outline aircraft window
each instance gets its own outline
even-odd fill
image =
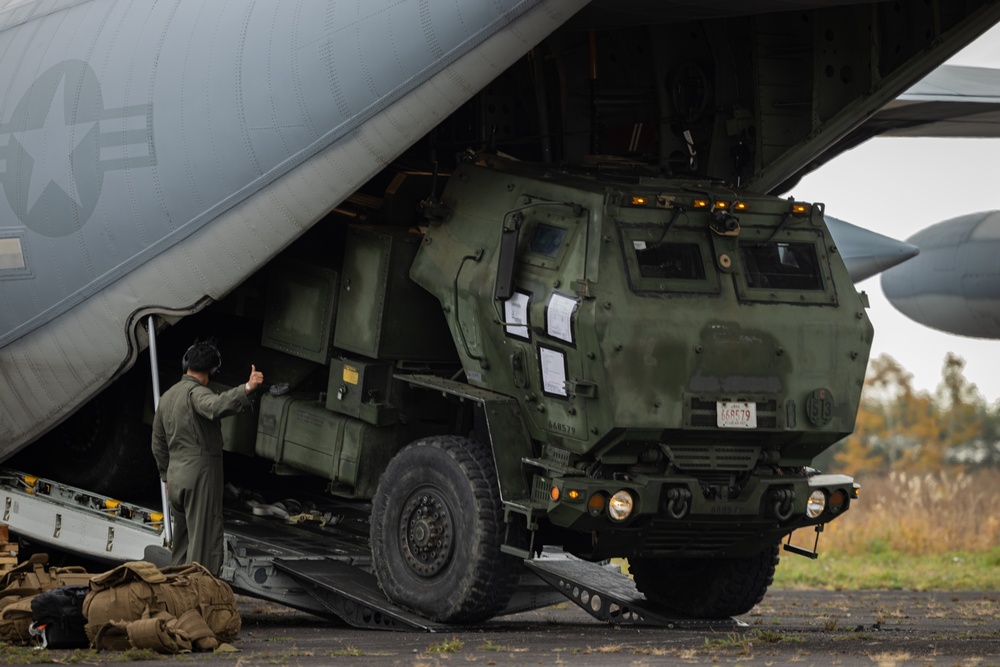
[[[536,225],[529,244],[529,251],[533,253],[552,258],[556,258],[562,246],[567,234],[567,229],[541,223]]]
[[[634,242],[634,247],[640,274],[644,278],[657,278],[683,280],[702,280],[706,277],[699,244],[686,243]]]
[[[21,239],[16,237],[11,238],[0,238],[0,270],[21,270],[25,269],[25,263]]]
[[[822,291],[824,287],[814,243],[778,243],[772,242],[763,244],[753,243],[740,244],[740,254],[746,282],[748,287],[766,289],[785,289],[805,291]]]

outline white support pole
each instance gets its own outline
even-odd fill
[[[154,411],[158,408],[160,393],[158,370],[158,361],[156,344],[155,321],[155,315],[150,315],[148,319],[148,326],[149,346],[152,380]],[[167,494],[166,483],[161,480],[160,485],[161,502],[164,525],[165,544],[171,547],[173,534],[172,527],[172,519]]]

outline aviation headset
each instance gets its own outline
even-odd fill
[[[221,370],[222,360],[221,354],[216,346],[210,342],[196,342],[185,351],[182,360],[182,372],[187,373],[190,368],[190,364],[192,353],[196,350],[205,350],[213,357],[208,370],[209,377],[214,377]],[[194,369],[197,371],[204,369]]]

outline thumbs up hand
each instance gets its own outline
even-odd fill
[[[255,365],[252,365],[250,376],[246,384],[247,393],[250,393],[260,387],[263,382],[263,373],[256,369]]]

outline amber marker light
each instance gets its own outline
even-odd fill
[[[104,504],[105,508],[110,510],[114,510],[118,508],[121,502],[113,499],[105,499]]]
[[[793,203],[791,213],[794,215],[808,215],[811,210],[811,206],[807,204],[799,203]]]
[[[575,489],[572,489],[567,492],[568,500],[577,500],[581,498],[581,492]]]
[[[730,205],[729,202],[723,201],[714,201],[713,208],[717,210],[724,210],[728,209]]]
[[[594,516],[598,516],[603,512],[605,505],[605,498],[603,494],[598,492],[589,497],[587,504],[589,513]]]
[[[744,211],[749,210],[749,204],[741,201],[742,202],[737,202],[733,205],[733,209],[737,211]]]
[[[550,492],[550,496],[553,501],[558,501],[560,497],[560,489],[556,486],[552,486]]]
[[[693,208],[698,209],[704,209],[709,207],[710,202],[705,199],[695,199],[693,202]]]
[[[641,196],[632,196],[631,200],[632,206],[643,206],[647,205],[648,201],[647,197]]]
[[[832,514],[839,514],[844,508],[847,502],[847,494],[842,490],[837,490],[831,494],[827,502],[827,510]]]

